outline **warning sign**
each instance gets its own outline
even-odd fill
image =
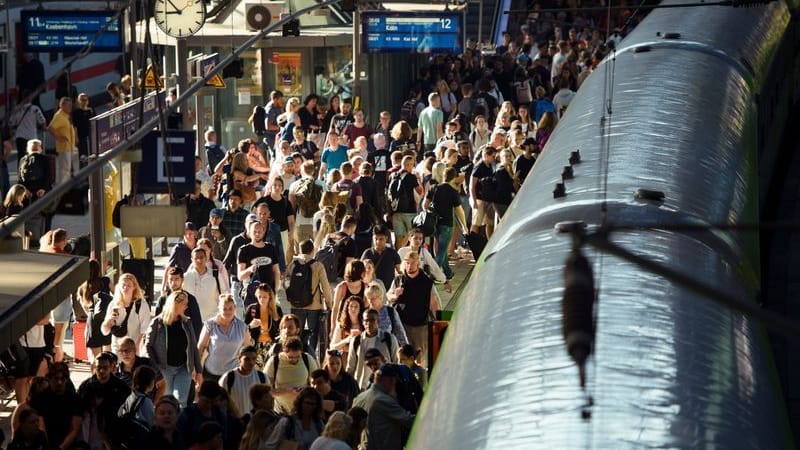
[[[149,65],[144,76],[144,88],[149,89],[157,89],[159,90],[163,88],[163,85],[160,79],[157,75],[155,69],[153,65]]]
[[[219,62],[218,54],[215,53],[205,58],[201,61],[201,68],[203,76],[207,76],[216,66]],[[223,79],[220,73],[217,73],[206,82],[205,86],[215,87],[216,88],[225,88],[226,84]]]

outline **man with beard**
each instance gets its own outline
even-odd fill
[[[275,247],[264,240],[266,228],[261,222],[254,222],[250,228],[251,242],[240,248],[237,256],[238,266],[238,279],[247,285],[244,296],[244,307],[256,302],[254,294],[256,290],[249,287],[255,286],[259,283],[268,283],[276,292],[278,283],[281,279],[281,274],[278,262],[278,251]]]
[[[428,342],[428,317],[439,310],[438,302],[433,292],[433,282],[420,268],[420,258],[418,253],[410,252],[403,257],[403,274],[395,279],[387,295],[390,302],[397,310],[411,344],[421,350],[421,365],[427,367]]]

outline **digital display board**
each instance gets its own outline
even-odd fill
[[[132,101],[95,117],[91,118],[94,136],[98,152],[102,153],[111,149],[138,130],[139,120],[139,97]],[[161,91],[157,94],[152,92],[144,97],[144,105],[142,123],[146,123],[158,114],[156,99],[161,102],[162,108],[166,108],[165,99],[165,92]]]
[[[23,31],[23,47],[26,52],[71,52],[78,51],[90,43],[97,33],[116,15],[116,11],[86,11],[22,10],[21,19]],[[116,20],[98,39],[92,48],[92,52],[122,52],[122,37],[120,21]]]
[[[461,53],[463,49],[464,38],[463,15],[459,13],[447,12],[417,13],[399,12],[370,11],[362,13],[362,53]]]

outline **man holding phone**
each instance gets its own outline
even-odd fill
[[[403,274],[395,279],[387,294],[389,301],[397,310],[407,334],[409,340],[415,349],[421,349],[421,365],[427,367],[428,342],[428,319],[440,309],[438,301],[433,291],[433,281],[420,268],[420,258],[417,252],[409,252],[403,258]]]

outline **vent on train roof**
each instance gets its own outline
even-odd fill
[[[661,191],[640,188],[636,190],[636,191],[634,196],[636,200],[650,201],[659,202],[663,202],[665,198],[665,194]]]
[[[669,32],[663,34],[663,39],[667,39],[674,40],[679,39],[681,38],[681,34],[676,32]]]

